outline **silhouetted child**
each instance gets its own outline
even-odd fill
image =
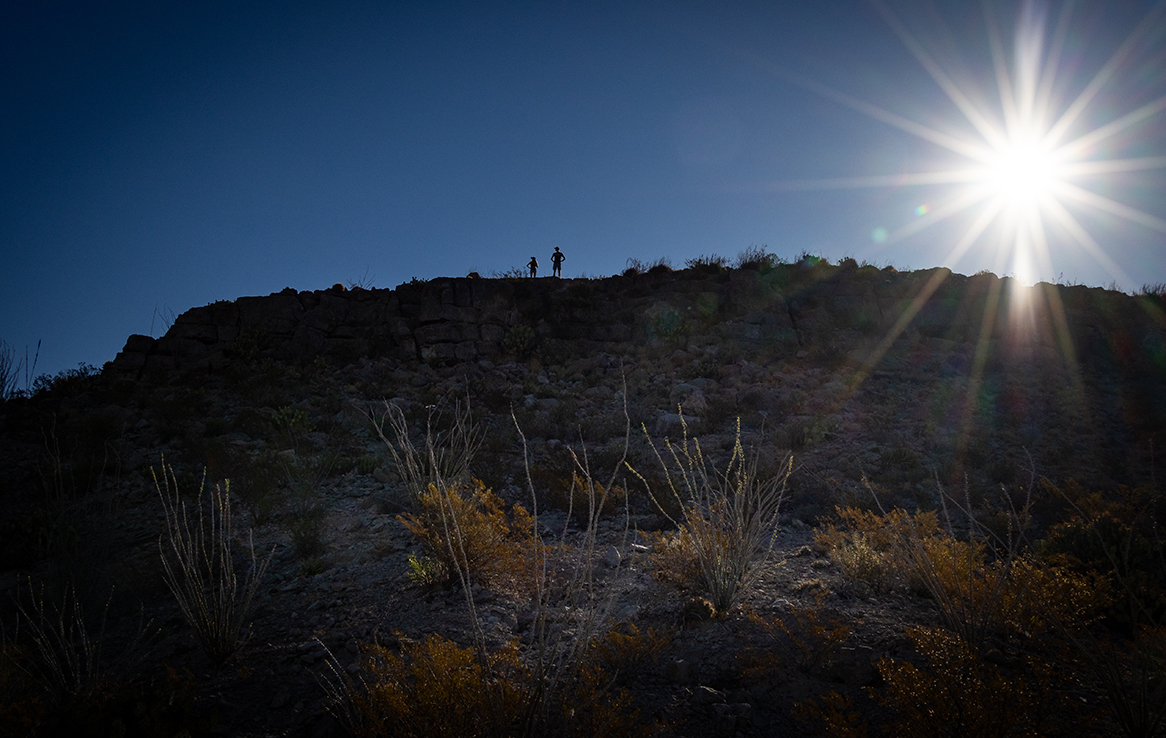
[[[555,250],[552,256],[553,276],[557,277],[561,277],[561,265],[565,258],[558,247],[556,245]]]
[[[527,265],[530,271],[530,278],[536,278],[537,274],[538,263],[536,257],[532,256],[529,263]]]

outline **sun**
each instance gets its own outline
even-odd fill
[[[1137,127],[1166,111],[1166,95],[1121,112],[1102,94],[1127,70],[1135,51],[1155,36],[1166,14],[1166,2],[1157,4],[1074,97],[1066,97],[1067,84],[1060,77],[1074,4],[1065,2],[1055,23],[1049,23],[1037,5],[1023,2],[1012,36],[1012,55],[1006,53],[1005,35],[985,3],[985,12],[997,102],[978,94],[947,72],[884,3],[874,2],[891,28],[961,115],[947,126],[928,125],[796,75],[780,73],[786,79],[955,154],[967,163],[953,168],[918,172],[779,183],[779,189],[834,189],[953,185],[903,226],[893,230],[877,229],[879,248],[907,238],[935,224],[961,214],[970,216],[966,230],[941,259],[953,267],[974,245],[993,238],[996,270],[1032,282],[1041,274],[1054,274],[1048,229],[1056,228],[1059,247],[1075,242],[1118,282],[1135,283],[1083,226],[1078,215],[1085,212],[1123,220],[1166,234],[1166,221],[1114,199],[1108,193],[1115,174],[1166,168],[1166,155],[1118,159],[1111,154],[1137,137]]]
[[[996,149],[982,173],[982,181],[1005,207],[1030,207],[1036,205],[1050,197],[1061,183],[1060,174],[1055,157],[1048,147],[1032,137],[1025,137],[1005,144]]]

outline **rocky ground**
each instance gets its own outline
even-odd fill
[[[937,622],[931,602],[904,589],[878,593],[844,576],[813,540],[813,528],[838,505],[935,507],[941,489],[958,489],[963,500],[984,502],[1032,488],[1032,479],[1076,480],[1093,489],[1165,478],[1152,448],[1158,426],[1124,410],[1132,397],[1161,395],[1161,377],[1136,386],[1101,367],[1039,352],[1028,359],[981,354],[974,343],[910,334],[891,344],[876,366],[818,345],[768,347],[727,341],[714,333],[625,345],[624,353],[567,349],[446,362],[399,358],[288,362],[254,355],[200,374],[132,384],[106,377],[66,377],[36,399],[9,401],[0,412],[0,472],[6,513],[0,593],[6,632],[16,634],[16,602],[30,606],[29,589],[80,581],[85,607],[107,613],[107,658],[145,621],[151,635],[122,681],[151,684],[188,712],[157,719],[185,722],[191,733],[261,736],[338,734],[320,679],[331,663],[350,673],[364,643],[394,644],[436,633],[467,645],[473,636],[465,596],[454,586],[422,586],[409,579],[408,557],[425,551],[397,516],[407,508],[403,487],[376,427],[387,400],[402,409],[420,435],[432,408],[466,400],[485,437],[471,470],[509,504],[531,505],[530,474],[545,536],[573,545],[585,538],[565,512],[563,491],[583,450],[598,478],[613,471],[628,494],[627,511],[603,516],[590,563],[608,621],[668,635],[668,646],[635,674],[631,692],[642,717],[673,735],[800,735],[810,729],[791,715],[795,703],[835,690],[878,712],[861,688],[878,682],[878,657],[914,658],[906,627]],[[647,440],[698,436],[709,459],[724,464],[737,437],[773,472],[792,454],[793,470],[765,574],[736,610],[709,621],[684,617],[684,603],[699,590],[655,577],[656,532],[671,527],[637,480],[616,465],[623,454],[658,494],[665,481]],[[182,493],[192,497],[202,480],[230,479],[241,546],[249,528],[257,550],[273,556],[256,600],[248,644],[224,668],[214,669],[202,653],[162,580],[158,546],[165,520],[153,474],[171,467]],[[491,643],[530,637],[530,596],[510,585],[473,591],[479,619]],[[824,622],[851,626],[846,641],[807,662],[796,640],[761,627],[748,612],[794,624],[810,609]]]

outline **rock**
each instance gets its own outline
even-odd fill
[[[867,686],[872,684],[878,679],[878,673],[873,661],[873,650],[868,647],[861,646],[856,648],[847,647],[841,648],[831,661],[826,673],[830,679],[837,682],[841,682],[853,687]]]
[[[269,707],[273,710],[278,710],[284,708],[290,700],[290,693],[286,686],[280,687],[271,701]]]
[[[621,562],[621,554],[615,545],[609,545],[605,557],[605,563],[612,568],[618,568]]]
[[[676,659],[666,664],[663,670],[663,675],[665,680],[671,683],[681,685],[689,685],[697,683],[697,671],[694,665],[690,662],[684,659]]]

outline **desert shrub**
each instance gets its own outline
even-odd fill
[[[276,409],[272,414],[271,421],[275,429],[281,448],[297,448],[306,434],[314,430],[307,409],[288,405]]]
[[[699,273],[710,273],[715,274],[724,271],[727,267],[728,261],[725,257],[714,254],[702,255],[685,260],[685,268],[690,269]]]
[[[814,535],[847,575],[886,587],[900,581],[934,599],[944,626],[978,648],[985,648],[990,639],[1011,634],[1031,634],[1048,631],[1056,623],[1090,623],[1110,599],[1103,577],[1073,571],[1060,559],[1039,557],[1016,546],[999,554],[980,536],[962,540],[940,527],[936,512],[918,512],[913,516],[898,508],[883,514],[851,508],[837,508],[836,512],[845,529],[828,524]]]
[[[772,640],[788,643],[788,649],[798,670],[806,674],[813,674],[819,666],[828,661],[849,637],[852,625],[862,620],[847,622],[837,617],[828,616],[824,607],[825,593],[820,591],[813,606],[805,607],[791,606],[786,616],[765,617],[750,608],[746,611],[749,620],[763,629]],[[762,656],[753,667],[754,672],[764,668],[771,662]]]
[[[611,692],[607,675],[597,666],[582,668],[567,687],[545,700],[535,673],[522,660],[516,643],[512,642],[486,653],[463,647],[433,634],[421,642],[405,642],[399,655],[380,646],[365,646],[357,681],[345,678],[335,669],[330,679],[334,713],[358,736],[389,736],[405,738],[454,738],[530,736],[619,736],[639,734],[636,728],[637,712],[630,710],[630,696],[625,692]],[[553,708],[545,712],[541,705],[548,704]]]
[[[647,265],[640,259],[633,257],[628,257],[624,271],[622,272],[622,276],[629,277],[644,273],[647,271]]]
[[[410,552],[407,557],[408,570],[406,574],[410,581],[421,586],[433,586],[448,581],[450,573],[443,562],[438,558],[426,555],[418,556],[415,552]]]
[[[468,404],[454,403],[446,420],[447,403],[442,402],[428,408],[423,437],[418,440],[414,438],[404,412],[396,405],[386,402],[380,416],[370,413],[370,418],[379,436],[388,449],[397,471],[405,486],[407,505],[415,504],[434,484],[438,489],[469,481],[470,466],[484,438],[483,429],[473,423]]]
[[[504,352],[522,359],[529,358],[535,349],[537,341],[534,329],[527,325],[516,325],[508,328],[503,337],[502,346]]]
[[[233,550],[236,540],[230,497],[229,484],[215,485],[207,501],[205,480],[190,508],[181,498],[173,471],[163,460],[161,484],[151,467],[151,473],[165,513],[166,534],[158,539],[163,568],[163,577],[206,654],[216,666],[222,665],[237,651],[243,640],[243,628],[274,549],[262,558],[258,558],[249,537],[246,547],[250,562],[245,572],[237,572]]]
[[[853,700],[848,696],[832,691],[821,697],[821,703],[810,699],[795,704],[793,715],[799,721],[812,726],[820,726],[823,735],[833,738],[868,738],[869,723],[854,709]]]
[[[773,254],[769,252],[765,246],[751,246],[739,252],[735,262],[735,267],[739,269],[746,269],[758,271],[764,271],[769,269],[779,262],[778,258]]]
[[[1147,283],[1143,285],[1137,294],[1140,296],[1156,298],[1159,300],[1166,300],[1166,282],[1161,282],[1152,284]]]
[[[625,271],[621,272],[623,276],[634,276],[638,274],[651,274],[655,275],[666,274],[672,271],[671,261],[667,257],[663,257],[651,262],[646,262],[635,257],[631,257],[627,259]]]
[[[533,534],[533,519],[522,505],[515,505],[512,510],[513,528],[503,506],[503,501],[479,480],[475,479],[468,484],[443,487],[432,485],[419,499],[419,512],[403,514],[397,518],[423,542],[431,555],[448,574],[463,571],[485,583],[493,582],[506,575],[515,573],[524,557],[523,543],[531,541]]]
[[[63,370],[52,376],[45,374],[37,376],[33,381],[31,390],[34,395],[50,395],[60,397],[74,397],[95,386],[95,382],[100,376],[100,369],[93,365],[80,362],[76,368]]]
[[[530,274],[528,270],[522,267],[512,267],[501,272],[496,270],[491,272],[491,277],[497,279],[519,279],[526,278]]]
[[[520,718],[523,699],[516,678],[522,667],[516,647],[511,645],[492,654],[483,662],[471,648],[463,648],[435,634],[422,641],[404,644],[401,655],[379,646],[365,646],[362,657],[359,688],[352,683],[338,691],[347,692],[335,704],[343,721],[359,736],[392,736],[426,738],[486,736],[501,735]]]
[[[231,479],[233,491],[251,517],[252,527],[260,528],[273,520],[280,501],[277,492],[277,480],[284,474],[284,466],[272,451],[264,451],[255,457],[242,462],[238,472]]]
[[[103,687],[107,677],[102,658],[108,602],[96,629],[88,620],[82,604],[72,591],[66,590],[57,602],[46,596],[45,588],[36,591],[30,581],[26,601],[15,600],[18,615],[16,636],[10,645],[5,637],[6,654],[12,659],[9,663],[16,666],[38,687],[50,704],[58,706],[69,703],[88,700]],[[18,658],[17,644],[22,627],[30,645],[28,658]]]
[[[1064,632],[1081,661],[1083,674],[1095,688],[1105,696],[1110,708],[1110,713],[1124,735],[1134,738],[1146,738],[1166,734],[1166,627],[1142,626],[1132,639],[1114,639],[1081,629]]]
[[[324,541],[324,510],[318,502],[298,506],[290,513],[287,526],[296,558],[307,569],[314,569],[324,553],[326,548]]]
[[[372,475],[381,464],[381,458],[374,454],[362,454],[356,461],[356,468],[358,474],[365,475]]]
[[[869,584],[875,589],[884,590],[906,582],[911,573],[905,562],[899,557],[898,542],[904,538],[916,537],[929,539],[939,534],[938,518],[936,512],[916,512],[914,516],[896,508],[885,515],[851,506],[835,508],[835,519],[826,522],[814,532],[815,543],[822,548],[846,575]]]
[[[651,627],[642,632],[634,623],[627,622],[613,626],[603,637],[594,640],[585,658],[597,664],[618,683],[625,683],[648,665],[657,661],[660,655],[669,645],[672,639],[672,633],[657,634]]]
[[[877,668],[884,681],[883,687],[869,691],[881,705],[896,714],[887,727],[888,733],[905,738],[947,736],[966,738],[1045,735],[1051,724],[1052,713],[1060,706],[1052,693],[1052,677],[1046,665],[1030,660],[1028,673],[1007,673],[1000,668],[983,660],[974,646],[953,633],[940,629],[911,628],[907,633],[925,661],[924,669],[905,661],[883,658],[878,661]]]
[[[703,582],[703,572],[700,558],[696,550],[692,537],[677,529],[677,531],[653,531],[645,533],[651,545],[649,556],[653,576],[659,581],[677,586],[682,589],[698,586]]]
[[[791,466],[791,459],[787,458],[772,477],[762,478],[758,475],[758,458],[748,460],[740,440],[740,422],[731,457],[723,472],[718,471],[705,458],[698,441],[689,438],[686,424],[679,447],[665,439],[668,461],[648,436],[648,441],[664,472],[670,495],[684,512],[682,520],[670,519],[681,535],[689,539],[700,563],[703,584],[718,613],[727,614],[739,600],[744,591],[756,581],[772,554],[772,534],[777,525],[780,506]],[[648,492],[663,515],[669,513],[649,487]]]
[[[829,550],[829,557],[845,575],[853,579],[864,582],[877,591],[888,591],[896,581],[896,571],[893,563],[885,552],[881,552],[871,545],[864,534],[859,533]]]
[[[0,738],[26,738],[30,736],[200,736],[213,734],[218,712],[203,705],[196,711],[194,699],[194,681],[189,672],[181,673],[167,667],[167,674],[146,680],[104,680],[99,688],[89,695],[50,705],[43,701],[42,695],[14,676],[27,657],[18,651],[5,649],[0,652]]]
[[[1166,622],[1166,557],[1160,537],[1157,509],[1162,497],[1150,490],[1119,490],[1110,495],[1089,494],[1079,491],[1076,499],[1066,498],[1071,506],[1068,519],[1053,526],[1039,546],[1042,553],[1064,555],[1087,571],[1099,572],[1113,579],[1117,596],[1107,613],[1108,623],[1130,634],[1135,633],[1140,625]]]
[[[617,484],[607,488],[601,481],[593,480],[591,488],[577,470],[572,470],[569,483],[556,479],[549,485],[547,497],[551,504],[567,512],[579,523],[583,525],[598,516],[612,514],[623,509],[627,503],[627,490],[622,486]]]

